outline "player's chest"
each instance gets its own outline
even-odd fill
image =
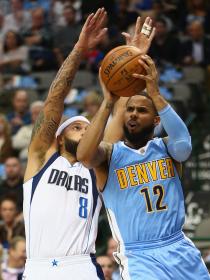
[[[80,165],[72,166],[63,164],[56,164],[49,168],[42,178],[42,183],[41,181],[42,186],[44,184],[48,186],[48,190],[51,190],[56,189],[57,192],[59,189],[63,191],[65,190],[68,193],[72,192],[76,192],[75,191],[80,193],[87,194],[91,191],[92,185],[92,179],[89,170],[85,168]]]

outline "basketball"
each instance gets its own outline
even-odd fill
[[[146,73],[144,68],[140,65],[138,61],[140,57],[140,52],[138,48],[131,46],[124,45],[115,48],[108,53],[105,57],[102,62],[101,69],[101,77],[108,90],[114,94],[120,96],[132,96],[140,92],[145,89],[146,85],[145,81],[141,79],[138,79],[132,76],[133,73],[144,74]]]

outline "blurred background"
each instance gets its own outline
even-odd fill
[[[185,195],[186,209],[186,222],[184,228],[185,233],[192,239],[201,251],[206,264],[210,268],[210,0],[72,0],[0,0],[0,244],[1,266],[0,279],[21,279],[25,260],[25,251],[24,228],[22,213],[22,206],[23,194],[22,187],[24,170],[27,159],[27,150],[34,122],[42,108],[50,85],[58,69],[73,47],[77,40],[82,26],[88,14],[95,11],[100,7],[105,7],[108,13],[108,34],[100,44],[93,50],[87,52],[74,81],[72,89],[65,101],[65,115],[69,117],[81,114],[91,119],[97,111],[102,101],[102,97],[98,79],[98,71],[101,61],[108,51],[117,46],[125,43],[121,31],[133,32],[136,20],[139,15],[144,19],[148,16],[152,18],[157,31],[149,52],[158,67],[160,88],[161,94],[168,100],[185,122],[189,129],[192,137],[193,149],[191,157],[183,166],[183,190]],[[120,279],[118,269],[111,254],[117,246],[111,236],[104,208],[99,218],[99,232],[97,242],[97,249],[98,261],[103,267],[107,279]],[[160,136],[164,133],[161,126],[156,129],[156,135]]]

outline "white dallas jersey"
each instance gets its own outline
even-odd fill
[[[81,163],[77,162],[71,166],[68,160],[56,153],[49,160],[38,174],[24,184],[24,200],[23,209],[25,222],[27,258],[43,258],[68,256],[95,253],[95,243],[97,232],[98,218],[102,203],[96,188],[94,173],[90,170],[84,167]]]

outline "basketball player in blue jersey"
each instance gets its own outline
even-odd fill
[[[158,86],[158,74],[153,60],[145,54],[139,62],[144,67],[146,75],[133,74],[137,78],[146,80],[147,94],[141,93],[128,99],[124,116],[124,140],[113,144],[101,142],[105,126],[111,110],[117,98],[108,92],[101,81],[105,98],[96,116],[91,123],[80,142],[77,151],[77,157],[87,168],[95,168],[98,187],[102,194],[107,212],[113,236],[118,243],[118,250],[114,255],[121,268],[121,278],[125,280],[209,280],[209,275],[199,252],[190,240],[186,238],[182,230],[185,214],[183,193],[178,171],[177,164],[187,160],[191,152],[191,138],[185,125],[173,109],[160,94]],[[154,128],[161,122],[167,134],[168,138],[153,138]]]
[[[80,35],[79,40],[59,71],[50,89],[43,111],[35,125],[29,149],[28,162],[25,175],[24,192],[24,213],[27,247],[27,261],[23,279],[30,280],[70,280],[88,280],[103,279],[100,268],[96,263],[94,257],[98,218],[101,205],[101,201],[97,191],[93,172],[83,166],[76,158],[77,145],[90,123],[86,118],[79,116],[68,119],[59,126],[63,110],[63,103],[66,95],[69,91],[71,84],[84,53],[87,48],[91,48],[98,43],[107,30],[103,28],[106,17],[105,9],[99,9],[96,13],[89,16]],[[121,130],[118,124],[121,120],[122,107],[126,100],[119,100],[117,107],[117,112],[110,123],[105,138],[112,142],[121,137]],[[140,32],[140,18],[137,19],[135,41],[131,42],[129,34],[125,34],[127,40],[139,47],[143,54],[147,51],[155,34],[148,36]],[[153,23],[148,17],[145,21],[148,27]],[[113,129],[116,125],[119,129]]]
[[[104,24],[106,20],[106,13],[103,8],[88,17],[84,25],[77,43],[72,51],[63,64],[51,86],[43,111],[40,115],[34,127],[28,154],[28,161],[24,181],[24,214],[26,234],[27,258],[23,279],[28,280],[90,280],[104,279],[102,271],[95,261],[95,241],[97,233],[98,216],[101,206],[101,200],[95,185],[95,180],[93,172],[83,166],[76,158],[76,147],[90,122],[86,118],[80,116],[67,119],[59,128],[64,106],[64,100],[70,89],[71,84],[80,63],[87,49],[92,48],[101,40],[106,31]]]

